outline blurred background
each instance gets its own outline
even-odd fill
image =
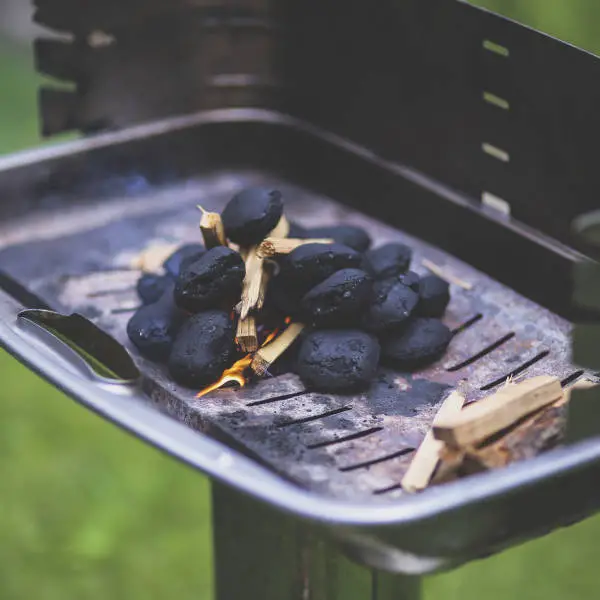
[[[135,440],[74,404],[0,350],[0,519],[0,600],[163,600],[209,600],[211,596],[210,510],[208,484],[202,477]],[[513,599],[518,600],[586,600],[600,594],[600,574],[596,573],[595,555],[600,545],[600,518],[596,518],[494,557],[425,581],[425,600]],[[35,103],[38,80],[33,71],[29,44],[36,31],[29,21],[29,0],[0,0],[0,154],[39,144]],[[477,0],[479,4],[600,54],[600,2],[593,0]]]

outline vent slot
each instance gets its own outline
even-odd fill
[[[487,391],[505,382],[507,379],[518,376],[520,374],[549,355],[551,353],[548,351],[543,351],[527,361],[517,368],[503,376],[480,388],[483,391]]]
[[[299,419],[287,421],[279,424],[276,426],[282,428],[297,425],[309,423],[315,421],[328,417],[337,415],[352,410],[352,407],[344,407],[337,409]]]
[[[383,430],[383,427],[376,427],[344,436],[330,440],[328,440],[312,444],[307,446],[308,449],[315,449],[327,447],[339,444],[345,442],[363,438]]]
[[[466,367],[486,356],[516,336],[514,332],[511,332],[483,349],[469,358],[451,367],[447,368],[447,371],[454,372]]]
[[[507,58],[510,56],[510,51],[508,48],[490,40],[483,40],[483,48],[488,51],[500,56]]]
[[[412,448],[406,448],[392,454],[377,458],[352,465],[344,467],[340,467],[338,471],[345,472],[349,472],[361,469],[366,468],[404,456],[414,451],[416,449],[411,447]]]

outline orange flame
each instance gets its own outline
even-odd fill
[[[209,393],[222,387],[228,383],[235,382],[241,387],[246,386],[246,379],[244,376],[244,371],[251,365],[253,357],[249,354],[235,363],[230,368],[225,370],[219,380],[213,384],[205,388],[197,394],[197,398],[202,397]]]
[[[236,362],[230,368],[225,370],[219,380],[199,392],[195,397],[200,398],[215,390],[219,389],[229,383],[236,383],[241,387],[245,387],[247,380],[243,372],[251,366],[253,359],[253,355],[249,354]],[[261,348],[270,343],[279,334],[280,329],[276,328],[268,335],[262,344]],[[291,317],[286,317],[285,322],[288,326],[291,322]]]

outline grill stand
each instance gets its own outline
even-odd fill
[[[282,513],[215,481],[212,486],[214,563],[216,587],[216,600],[237,600],[244,598],[271,600],[417,600],[421,597],[420,578],[386,573],[364,567],[350,560],[340,550],[339,544],[329,540],[326,531]]]

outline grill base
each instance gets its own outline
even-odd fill
[[[59,311],[82,313],[128,347],[145,376],[145,389],[151,402],[160,410],[239,449],[294,482],[310,490],[333,497],[381,502],[394,500],[402,493],[398,485],[444,396],[457,385],[472,401],[499,387],[510,376],[552,374],[566,380],[577,372],[569,363],[569,323],[440,250],[306,188],[296,186],[267,172],[228,170],[168,186],[154,187],[96,205],[71,206],[50,228],[44,219],[25,218],[19,226],[0,230],[0,240],[5,247],[0,253],[0,261],[5,273]],[[413,269],[424,274],[423,259],[428,259],[473,287],[469,291],[452,285],[452,299],[444,320],[457,333],[446,356],[438,363],[418,373],[402,373],[383,369],[367,393],[352,396],[309,393],[294,374],[266,380],[243,390],[221,390],[198,400],[193,392],[172,383],[165,369],[140,357],[127,338],[124,328],[138,302],[134,287],[140,272],[129,269],[130,259],[151,243],[190,242],[199,241],[197,202],[209,210],[219,210],[239,188],[259,182],[283,190],[287,216],[308,227],[348,222],[365,227],[377,244],[399,240],[414,247]],[[548,439],[531,434],[517,443],[516,456],[529,457],[548,447]],[[132,180],[130,187],[147,185],[141,180]]]

